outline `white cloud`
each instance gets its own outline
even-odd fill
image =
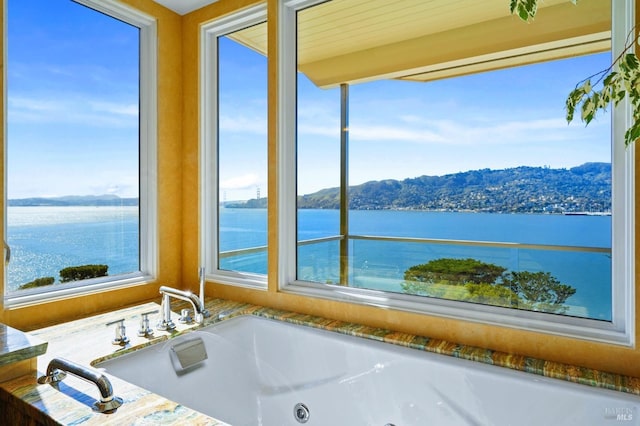
[[[81,192],[81,194],[87,193],[99,195],[108,194],[116,195],[122,197],[138,197],[138,191],[137,180],[135,176],[122,176],[121,180],[117,182],[111,181],[111,183],[105,180],[105,183],[100,182],[96,182],[89,186],[89,190],[87,191]],[[114,176],[105,176],[105,179],[109,178],[113,180]]]
[[[91,102],[90,104],[93,110],[97,112],[105,112],[110,114],[131,116],[138,117],[139,109],[137,104],[127,104],[108,102]]]
[[[220,182],[220,188],[227,190],[234,189],[247,189],[254,188],[259,184],[259,179],[257,175],[253,174],[244,174],[246,175],[232,177],[232,178],[225,179]]]
[[[30,97],[12,96],[8,98],[8,116],[10,122],[15,123],[41,124],[46,123],[71,123],[94,126],[106,126],[125,127],[138,126],[138,108],[136,104],[112,102],[84,98],[86,97],[61,94],[57,97]]]
[[[360,123],[352,123],[350,127],[350,139],[374,142],[406,142],[430,144],[465,145],[482,143],[494,145],[501,144],[553,142],[576,139],[575,125],[569,126],[563,118],[507,121],[481,122],[474,122],[470,120],[424,120],[414,116],[406,116],[396,125],[383,125]],[[592,129],[599,125],[595,122],[590,125]]]
[[[220,129],[226,131],[239,132],[243,132],[255,134],[266,135],[267,133],[267,124],[266,117],[262,116],[249,117],[247,116],[236,116],[232,117],[228,116],[220,116]]]
[[[298,126],[298,130],[301,134],[321,136],[336,137],[340,138],[340,131],[339,122],[334,126],[325,126],[317,125],[301,124]]]
[[[441,143],[447,141],[446,137],[436,131],[425,129],[411,129],[406,127],[378,126],[375,125],[358,127],[351,125],[349,135],[351,139],[357,140],[380,141],[399,141],[412,142],[435,143]]]
[[[573,141],[584,136],[584,132],[580,129],[585,127],[579,122],[568,125],[561,113],[546,116],[539,114],[533,118],[510,117],[506,112],[494,116],[488,111],[478,111],[457,115],[453,113],[452,118],[436,118],[427,114],[405,113],[398,111],[397,117],[387,113],[383,115],[373,109],[368,112],[366,117],[351,118],[349,136],[352,141],[412,143],[426,144],[467,145],[480,143],[493,145],[508,144],[537,144],[546,142]],[[331,117],[329,108],[316,107],[311,115],[309,107],[305,111],[309,116],[299,115],[298,129],[301,135],[312,136],[339,137],[339,122],[335,116]],[[593,136],[596,127],[605,132],[609,123],[607,119],[591,122],[589,129]]]
[[[45,100],[38,98],[34,99],[19,97],[9,97],[8,100],[9,111],[13,110],[29,112],[54,112],[62,110],[62,103],[58,100]]]

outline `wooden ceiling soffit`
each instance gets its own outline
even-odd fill
[[[577,6],[570,3],[564,3],[540,9],[536,18],[532,23],[525,23],[515,16],[508,16],[459,28],[348,53],[342,54],[312,62],[299,64],[299,70],[319,87],[331,87],[344,83],[352,83],[391,78],[425,81],[566,57],[604,51],[610,48],[611,13],[609,1],[597,0],[581,0]]]

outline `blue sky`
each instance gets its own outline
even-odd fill
[[[350,144],[350,184],[389,178],[401,179],[423,175],[439,175],[483,168],[500,169],[524,165],[533,166],[572,167],[590,161],[610,161],[610,120],[603,114],[587,128],[578,120],[568,126],[565,120],[564,103],[566,96],[581,79],[608,66],[609,54],[593,56],[424,83],[393,81],[380,81],[350,86],[349,134]],[[338,91],[319,103],[315,100],[319,90],[306,85],[303,91],[299,125],[301,157],[301,180],[310,185],[299,193],[311,191],[316,176],[323,174],[323,165],[316,161],[323,151],[323,143],[313,141],[331,133],[337,126],[336,112],[330,106],[338,102]],[[303,141],[309,141],[307,150],[302,145]]]
[[[122,196],[137,196],[138,80],[138,29],[67,0],[9,0],[8,5],[8,131],[8,198],[115,193]]]
[[[350,86],[350,150],[349,154],[350,184],[357,184],[372,180],[401,179],[423,175],[439,175],[483,168],[500,169],[525,165],[559,168],[572,167],[591,161],[610,161],[610,121],[608,115],[601,115],[586,128],[578,119],[569,126],[565,119],[564,102],[567,95],[581,79],[610,66],[610,54],[594,55],[425,83],[383,80]],[[221,183],[225,200],[254,198],[259,187],[263,196],[266,185],[266,59],[258,54],[229,40],[223,40],[220,51],[222,87],[221,94]],[[298,194],[304,194],[339,185],[339,89],[320,89],[300,74],[298,82]]]
[[[112,193],[122,196],[137,196],[137,142],[138,96],[137,29],[65,0],[10,1],[8,90],[9,144],[9,198]],[[610,125],[608,117],[601,115],[586,128],[580,121],[568,126],[564,119],[564,99],[578,81],[610,65],[607,53],[574,59],[426,83],[380,81],[350,86],[350,183],[443,174],[482,168],[499,169],[523,165],[561,167],[572,167],[588,161],[610,161]],[[221,42],[220,147],[221,198],[228,200],[254,198],[258,189],[266,196],[266,59],[255,52],[228,40]],[[302,194],[338,185],[339,89],[319,89],[302,76],[299,81],[298,133],[299,175],[298,190]]]

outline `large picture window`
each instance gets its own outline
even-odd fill
[[[6,233],[11,255],[6,274],[5,295],[8,304],[49,297],[51,293],[69,291],[75,292],[148,279],[155,274],[155,229],[154,184],[147,176],[155,176],[155,86],[155,21],[117,2],[84,0],[76,2],[53,0],[34,2],[9,0],[7,8],[7,134]]]
[[[281,141],[283,169],[296,172],[280,180],[282,233],[287,239],[281,283],[284,291],[501,324],[629,344],[630,313],[625,302],[632,293],[631,183],[633,150],[623,147],[625,105],[589,125],[565,123],[563,106],[567,94],[584,78],[610,66],[630,28],[624,2],[597,1],[545,5],[534,23],[519,27],[502,1],[483,2],[483,11],[473,8],[471,3],[402,1],[375,5],[369,2],[334,0],[330,1],[284,2],[282,31],[294,54],[283,58],[282,97],[283,113],[288,119]],[[446,14],[456,14],[457,28],[446,28]]]

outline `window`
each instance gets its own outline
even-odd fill
[[[207,275],[221,282],[266,288],[267,254],[267,48],[266,8],[261,4],[202,27],[203,89],[202,99],[203,123],[202,136],[203,222],[201,228],[203,232],[202,263]]]
[[[633,285],[632,167],[633,149],[624,149],[625,105],[586,128],[581,122],[567,126],[563,116],[564,99],[580,80],[609,66],[622,47],[632,22],[631,2],[586,2],[576,7],[568,3],[544,6],[534,24],[525,25],[509,15],[506,2],[419,2],[410,0],[376,5],[369,2],[336,0],[284,2],[282,25],[286,54],[282,57],[281,96],[283,123],[281,148],[280,217],[284,264],[280,280],[283,291],[518,327],[583,338],[631,344],[632,313],[628,307]],[[457,28],[447,28],[448,16],[456,16]]]
[[[155,20],[114,1],[81,0],[77,2],[55,1],[26,2],[9,0],[7,22],[7,131],[6,234],[12,257],[6,272],[5,297],[7,304],[14,305],[40,299],[147,280],[155,274],[155,164]]]

